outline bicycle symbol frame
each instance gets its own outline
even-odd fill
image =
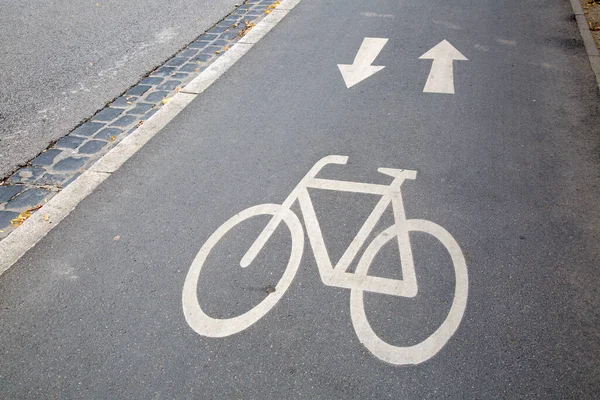
[[[328,164],[346,164],[349,157],[332,155],[322,159],[315,164],[282,204],[264,204],[248,208],[232,217],[214,232],[200,250],[191,266],[185,281],[182,296],[184,314],[187,322],[198,334],[209,337],[225,337],[245,330],[269,312],[281,298],[291,284],[300,264],[304,246],[304,230],[298,218],[289,208],[298,200],[321,279],[326,285],[351,289],[350,304],[352,322],[358,338],[374,355],[382,360],[395,365],[416,364],[423,362],[437,354],[458,328],[466,307],[468,291],[468,278],[465,260],[458,243],[444,228],[430,221],[406,218],[405,211],[400,189],[404,181],[416,179],[416,171],[380,167],[378,171],[394,178],[390,185],[384,185],[316,178],[317,174]],[[291,254],[285,271],[275,288],[263,301],[242,315],[226,319],[212,318],[203,312],[198,301],[197,288],[200,272],[211,250],[229,230],[246,219],[265,214],[273,217],[239,262],[242,268],[248,267],[262,249],[282,221],[288,226],[292,239]],[[425,340],[415,345],[406,347],[390,345],[381,339],[371,328],[365,313],[363,295],[364,291],[410,298],[417,296],[418,286],[409,234],[413,231],[425,232],[435,237],[446,247],[453,263],[455,275],[455,291],[453,301],[447,316],[441,326]],[[308,188],[337,191],[381,195],[380,199],[336,265],[332,266]],[[402,279],[393,279],[366,275],[370,266],[380,249],[396,236],[398,242]],[[360,258],[355,273],[346,271],[391,203],[395,223],[378,234],[368,246]]]

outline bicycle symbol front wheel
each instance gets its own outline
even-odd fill
[[[407,231],[423,232],[430,234],[439,240],[446,248],[450,255],[454,267],[455,279],[455,288],[453,301],[447,316],[444,321],[433,334],[423,341],[415,345],[404,347],[391,345],[382,340],[373,330],[366,317],[363,290],[357,289],[351,289],[350,303],[351,317],[356,334],[361,342],[369,351],[382,360],[395,365],[418,364],[427,360],[439,352],[458,328],[466,308],[468,292],[468,278],[466,264],[463,254],[458,244],[448,231],[433,222],[417,219],[404,221]],[[356,270],[356,274],[367,276],[368,269],[379,250],[390,240],[396,237],[396,227],[393,226],[385,230],[370,243],[362,257]]]
[[[304,234],[302,226],[297,216],[288,209],[276,204],[264,204],[249,208],[235,215],[218,228],[209,238],[202,247],[194,260],[186,277],[183,289],[182,300],[184,313],[186,320],[192,329],[201,335],[209,337],[224,337],[238,333],[248,328],[269,312],[279,301],[291,284],[300,264],[304,243]],[[226,319],[218,319],[208,316],[202,309],[198,300],[197,291],[200,272],[209,254],[216,244],[222,239],[225,234],[235,226],[248,219],[260,215],[280,215],[290,231],[292,240],[291,253],[287,266],[273,293],[271,293],[253,308],[241,315]]]

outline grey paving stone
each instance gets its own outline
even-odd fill
[[[95,121],[110,121],[118,117],[123,111],[122,109],[106,107],[93,117],[94,122]]]
[[[158,110],[158,108],[155,108],[151,110],[142,117],[142,120],[147,120],[155,114]]]
[[[77,172],[77,173],[73,175],[70,179],[63,183],[63,187],[65,187],[71,183],[81,175],[81,172]]]
[[[25,167],[18,170],[8,179],[11,184],[24,183],[29,183],[34,181],[46,172],[43,168],[29,167]]]
[[[229,27],[238,22],[239,19],[236,17],[229,17],[224,19],[217,24],[217,26],[222,27]]]
[[[198,51],[192,48],[188,48],[178,53],[176,57],[181,58],[189,58],[194,56],[197,52]]]
[[[246,22],[255,23],[257,23],[261,16],[244,16],[243,20]]]
[[[155,91],[146,96],[145,101],[149,102],[154,103],[161,101],[164,97],[168,95],[169,92],[165,91]]]
[[[218,27],[214,27],[208,31],[207,30],[207,34],[220,34],[226,31],[228,29],[224,27],[222,27],[216,26]]]
[[[130,106],[132,105],[129,103],[134,103],[137,99],[137,97],[133,96],[122,96],[118,98],[109,106],[112,107],[126,108]]]
[[[225,40],[229,41],[234,38],[239,37],[239,31],[242,29],[231,29],[229,30],[231,31],[222,33],[219,37],[219,40]]]
[[[62,186],[62,185],[66,180],[70,178],[70,175],[62,174],[58,174],[46,173],[46,174],[39,178],[36,183],[38,184],[51,185]]]
[[[57,155],[61,153],[61,151],[57,149],[49,149],[38,156],[34,159],[32,160],[31,164],[34,165],[48,166],[53,164],[55,159]]]
[[[124,127],[125,127],[137,120],[137,117],[132,115],[127,115],[120,118],[116,121],[111,124],[111,126]]]
[[[188,45],[189,48],[197,49],[201,49],[208,45],[209,41],[195,41]]]
[[[162,91],[171,91],[175,89],[180,85],[181,85],[181,81],[177,80],[169,80],[161,85],[157,86],[157,90]]]
[[[78,169],[84,165],[88,158],[79,158],[69,157],[60,161],[52,168],[56,171],[72,171]]]
[[[18,212],[6,211],[0,211],[0,230],[3,230],[10,227],[11,225],[11,220],[12,220],[18,217],[19,213]]]
[[[171,59],[164,65],[171,66],[179,66],[184,64],[187,60],[186,58],[182,58],[176,57]]]
[[[74,149],[78,147],[85,140],[87,139],[84,138],[70,135],[62,138],[55,144],[55,147],[59,148],[68,149]]]
[[[84,154],[94,154],[101,150],[107,143],[107,142],[99,140],[90,140],[79,148],[78,152]]]
[[[143,114],[147,112],[154,107],[154,104],[144,103],[139,103],[136,107],[131,110],[128,111],[127,114],[132,114],[139,115]]]
[[[160,77],[164,77],[169,76],[175,72],[177,68],[173,67],[162,67],[153,72],[151,76],[151,77],[155,76]]]
[[[212,46],[224,47],[228,45],[229,45],[229,41],[227,40],[218,39],[212,43]]]
[[[147,85],[138,84],[126,92],[125,96],[141,96],[151,88],[151,86]]]
[[[172,76],[172,78],[176,80],[180,80],[180,81],[188,77],[190,75],[186,72],[184,73],[177,73]]]
[[[212,45],[202,50],[201,54],[200,54],[193,60],[199,59],[199,58],[202,54],[215,55],[216,55],[218,51],[220,53],[222,49],[218,46],[212,46]]]
[[[74,130],[71,134],[72,135],[83,136],[89,136],[95,133],[96,132],[105,125],[105,123],[95,122],[86,122]]]
[[[218,36],[218,34],[204,33],[195,41],[198,42],[209,42],[215,40]]]
[[[211,50],[207,50],[212,46],[208,46],[210,47],[203,50],[201,50],[203,51],[191,60],[191,61],[195,63],[196,61],[199,62],[206,62],[213,58],[215,53],[215,50],[209,51]]]
[[[34,207],[38,205],[43,203],[45,198],[50,198],[51,192],[43,189],[35,188],[31,188],[24,191],[15,197],[6,204],[6,209],[14,211],[23,211]]]
[[[110,140],[111,136],[115,136],[115,137],[121,134],[123,130],[116,128],[106,128],[98,132],[94,137],[95,139],[108,140]]]
[[[149,77],[144,79],[139,83],[142,85],[151,85],[151,86],[159,84],[164,80],[162,77]]]
[[[21,185],[3,185],[1,186],[0,187],[0,203],[5,203],[7,202],[13,197],[25,189],[25,187]]]
[[[180,69],[180,71],[187,72],[196,72],[200,71],[202,67],[194,62],[195,63],[190,63],[183,65]]]
[[[242,30],[246,28],[247,28],[248,24],[246,23],[251,22],[251,19],[243,19],[238,26],[239,29]]]

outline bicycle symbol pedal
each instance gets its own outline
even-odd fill
[[[381,167],[377,171],[395,178],[390,185],[385,185],[316,178],[317,174],[328,164],[346,164],[349,157],[332,155],[322,159],[315,164],[282,204],[264,204],[251,207],[235,215],[218,228],[203,245],[192,264],[185,280],[182,297],[184,315],[191,328],[199,334],[208,337],[225,337],[241,332],[255,323],[272,309],[282,297],[291,284],[299,267],[304,247],[304,231],[299,219],[289,208],[298,201],[322,282],[326,285],[350,289],[350,308],[352,322],[357,336],[363,345],[374,355],[382,360],[395,365],[416,364],[426,361],[441,350],[458,328],[466,308],[468,292],[468,277],[465,259],[459,245],[448,231],[431,221],[416,219],[407,219],[400,190],[404,181],[416,179],[416,171]],[[291,254],[286,268],[274,291],[253,308],[241,315],[225,319],[212,318],[203,311],[198,301],[197,287],[201,269],[214,246],[234,227],[248,219],[260,215],[272,215],[271,219],[240,261],[240,267],[244,268],[250,265],[282,222],[288,226],[292,239]],[[455,287],[453,301],[447,316],[435,332],[418,344],[406,347],[390,345],[381,339],[373,330],[366,317],[363,297],[364,291],[410,298],[417,296],[418,287],[409,235],[410,232],[424,232],[438,239],[447,250],[453,263],[455,278]],[[325,190],[380,195],[380,199],[336,265],[331,264],[308,188]],[[385,244],[394,239],[398,242],[402,280],[367,275],[369,268],[377,254]],[[351,264],[384,213],[391,203],[395,223],[376,236],[363,253],[354,272],[347,272]]]

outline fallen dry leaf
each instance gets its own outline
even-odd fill
[[[144,120],[142,120],[138,122],[137,127],[139,127],[143,125],[144,124]]]
[[[110,136],[109,140],[112,142],[114,142],[116,140],[116,136],[112,135],[114,136]]]
[[[31,216],[31,212],[40,209],[43,205],[39,205],[34,207],[20,213],[17,217],[17,218],[11,220],[11,225],[19,226],[21,225]]]
[[[118,235],[114,237],[113,240],[116,241],[120,240],[120,235]]]
[[[46,213],[43,217],[43,218],[45,221],[49,221],[49,215],[47,214]]]
[[[167,97],[169,98],[164,98],[161,102],[163,105],[170,101],[171,99],[171,97]]]
[[[22,212],[17,216],[17,218],[11,220],[11,225],[19,226],[23,224],[31,215],[30,212],[26,211]]]
[[[255,24],[247,20],[243,22],[246,26],[246,28],[241,30],[238,32],[238,36],[242,37],[246,35],[255,25]]]

